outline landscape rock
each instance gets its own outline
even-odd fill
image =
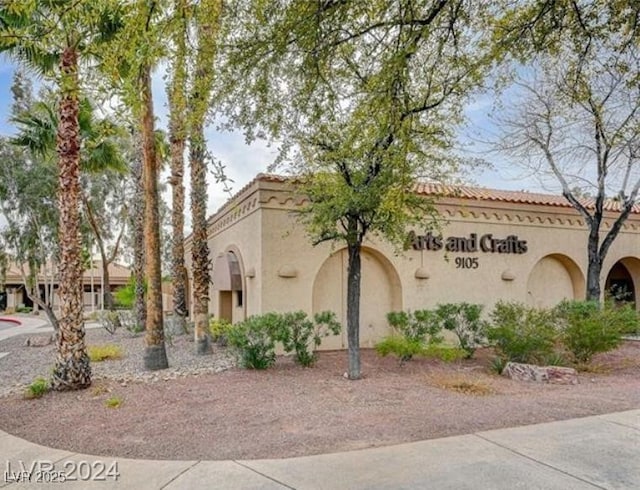
[[[51,344],[54,340],[54,336],[33,336],[27,338],[24,344],[25,346],[36,347],[43,347]]]
[[[528,364],[512,362],[508,362],[502,372],[502,375],[517,381],[523,381],[546,382],[554,384],[578,384],[577,371],[572,368],[553,366],[540,366]]]

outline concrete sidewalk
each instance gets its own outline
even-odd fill
[[[42,316],[3,315],[0,315],[0,319],[7,319],[19,322],[21,324],[11,327],[0,329],[0,341],[4,340],[17,335],[26,334],[35,334],[47,332],[53,330],[43,313]]]
[[[276,460],[198,461],[152,461],[90,456],[38,446],[0,431],[0,459],[4,464],[0,487],[13,488],[168,489],[371,489],[539,489],[543,490],[600,489],[640,489],[640,410],[631,411],[516,428],[487,431],[474,434],[358,451]],[[87,481],[67,481],[63,483],[6,483],[26,467],[25,477],[36,478],[39,464],[40,478],[46,481],[65,477],[89,477]],[[116,467],[119,474],[117,480],[108,472]]]

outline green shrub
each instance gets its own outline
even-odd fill
[[[452,346],[432,344],[424,347],[420,355],[424,357],[435,358],[445,362],[454,362],[462,359],[467,358],[467,352],[459,347]]]
[[[560,322],[561,338],[565,347],[571,354],[576,363],[584,364],[589,363],[594,354],[615,349],[620,343],[622,339],[622,333],[636,327],[638,320],[637,313],[629,305],[617,306],[610,303],[603,306],[594,301],[564,301],[556,307],[556,312]]]
[[[40,398],[50,390],[50,386],[48,382],[45,378],[41,377],[37,377],[27,388],[25,395],[26,398],[31,399]]]
[[[439,305],[435,310],[443,328],[454,333],[458,338],[460,346],[465,352],[465,358],[471,358],[477,348],[481,346],[485,340],[487,324],[481,318],[483,305],[464,303],[452,303]]]
[[[333,312],[326,311],[315,314],[313,320],[309,319],[304,311],[297,311],[280,315],[281,323],[277,331],[276,339],[282,342],[284,350],[288,353],[293,352],[295,361],[300,365],[308,367],[314,364],[316,359],[316,355],[315,351],[320,344],[323,338],[329,335],[336,335],[340,333],[341,327]]]
[[[266,313],[268,314],[257,316],[251,316],[243,322],[234,325],[227,330],[227,339],[229,344],[235,351],[241,365],[246,368],[253,369],[265,369],[273,365],[276,359],[275,350],[276,339],[280,334],[282,322],[281,316],[275,313]]]
[[[495,372],[496,374],[501,375],[508,361],[501,357],[497,356],[492,359],[490,367],[491,371]]]
[[[420,345],[420,352],[426,345],[442,343],[443,338],[440,334],[442,327],[436,312],[429,310],[416,310],[413,312],[391,312],[387,314],[387,319],[389,323],[394,329],[406,342],[401,343],[392,339],[390,345],[397,349],[396,353],[402,364],[413,357],[412,351],[416,351]]]
[[[384,357],[391,354],[398,358],[400,365],[402,365],[409,360],[423,352],[425,348],[423,341],[408,338],[397,335],[393,335],[384,338],[375,345],[376,352],[380,355]]]
[[[120,359],[124,356],[122,350],[119,346],[112,344],[103,344],[105,345],[93,346],[88,346],[87,351],[91,362],[101,362],[107,360],[115,360]]]
[[[117,289],[113,294],[114,299],[118,307],[129,309],[133,308],[135,302],[136,294],[135,287],[136,289],[136,281],[135,277],[131,277],[128,281],[126,285]],[[145,280],[144,289],[146,293],[147,285]]]
[[[392,335],[385,338],[375,345],[376,352],[380,355],[384,357],[391,354],[398,358],[400,365],[404,365],[405,362],[419,356],[439,359],[445,362],[452,362],[466,357],[466,352],[460,348],[449,346],[434,344],[427,344],[422,341],[408,338],[397,335]]]
[[[421,341],[427,343],[439,343],[443,340],[440,334],[442,327],[436,312],[429,310],[416,310],[413,312],[391,312],[387,314],[387,319],[390,325],[401,335],[409,340]]]
[[[23,304],[21,304],[16,307],[16,313],[27,313],[25,314],[31,313],[33,309],[32,307],[28,307]]]
[[[106,407],[116,409],[121,407],[124,401],[121,397],[117,396],[112,396],[105,400],[105,405]]]
[[[392,354],[398,357],[401,365],[415,356],[422,354],[427,346],[441,343],[444,339],[440,334],[442,329],[441,322],[434,310],[416,310],[412,312],[391,312],[387,314],[388,323],[392,326],[396,334],[385,338],[374,347],[381,356]]]
[[[491,314],[492,324],[487,329],[487,338],[495,347],[499,356],[508,361],[527,363],[539,363],[544,364],[546,360],[554,355],[554,348],[558,335],[555,326],[555,316],[553,312],[548,310],[532,308],[520,303],[502,301],[497,303]]]
[[[208,327],[210,336],[212,341],[218,344],[223,346],[227,345],[228,341],[227,336],[228,332],[232,325],[228,320],[211,317],[213,318],[210,318]]]

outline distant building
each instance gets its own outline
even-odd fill
[[[436,206],[443,220],[442,236],[417,227],[407,230],[412,247],[401,255],[383,240],[370,236],[363,247],[360,330],[361,345],[371,346],[390,331],[385,316],[390,311],[435,307],[439,303],[464,301],[484,304],[489,309],[499,300],[514,300],[541,307],[553,306],[564,298],[584,299],[587,265],[587,229],[582,217],[562,196],[464,187],[453,187],[419,184],[414,192],[426,196],[439,196]],[[310,314],[324,310],[333,310],[346,326],[347,251],[342,244],[312,246],[303,228],[292,212],[304,205],[304,198],[294,194],[291,181],[283,177],[261,174],[241,190],[209,219],[209,243],[213,264],[210,313],[236,323],[254,314],[303,310]],[[602,288],[635,303],[640,285],[640,208],[635,208],[610,250],[603,266]],[[342,335],[325,339],[322,348],[344,348],[347,344],[344,328]],[[602,230],[608,230],[614,218],[615,202],[610,202]],[[191,281],[192,274],[189,237],[186,242],[186,259]]]
[[[92,268],[84,271],[83,278],[83,288],[84,292],[83,299],[85,312],[90,312],[102,309],[102,292],[104,288],[102,277],[102,261],[94,261]],[[20,269],[16,264],[12,263],[8,268],[6,280],[6,310],[14,310],[20,306],[28,307],[38,310],[26,293]],[[50,265],[46,265],[37,276],[39,295],[44,300],[53,289],[53,310],[59,309],[59,298],[57,293],[58,283],[57,273]],[[127,284],[131,276],[130,268],[112,262],[109,266],[109,283],[111,292]]]

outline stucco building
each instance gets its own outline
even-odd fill
[[[6,274],[4,295],[0,298],[0,311],[5,309],[12,311],[21,306],[31,308],[37,311],[38,307],[26,294],[21,268],[16,263],[10,263]],[[94,261],[92,266],[83,271],[83,304],[86,313],[102,309],[102,292],[105,287],[102,275],[102,261]],[[46,264],[39,272],[36,278],[40,297],[51,304],[54,310],[59,310],[60,300],[57,292],[58,286],[58,276],[56,268],[50,264]],[[131,270],[125,266],[115,263],[108,264],[110,291],[114,292],[119,288],[125,286],[131,277]],[[54,294],[50,302],[48,294]]]
[[[587,230],[583,219],[562,196],[471,188],[419,184],[414,191],[425,196],[439,195],[437,207],[443,219],[442,235],[413,228],[413,247],[401,253],[385,242],[372,236],[366,243],[362,257],[361,346],[371,346],[390,331],[385,316],[391,310],[431,308],[439,303],[464,301],[484,304],[488,309],[499,300],[515,300],[538,306],[552,306],[565,298],[584,299],[587,264]],[[261,174],[241,190],[209,219],[209,243],[213,265],[210,293],[210,313],[236,323],[251,315],[275,311],[304,310],[310,314],[331,309],[346,326],[347,252],[339,245],[323,244],[313,247],[293,212],[303,204],[305,199],[294,194],[291,182],[282,177]],[[640,207],[632,213],[609,252],[603,268],[602,289],[626,293],[632,302],[640,285]],[[344,348],[347,344],[344,334],[324,340],[322,348]],[[604,229],[608,229],[614,217],[615,202],[610,202]],[[186,258],[191,280],[190,238],[186,240]]]

